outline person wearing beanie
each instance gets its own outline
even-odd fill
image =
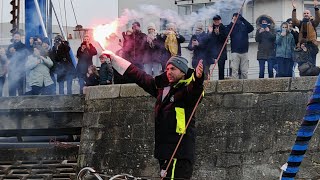
[[[157,35],[156,27],[154,23],[149,23],[147,29],[148,33],[146,39],[147,42],[144,49],[145,50],[144,55],[143,61],[144,71],[148,74],[152,75],[154,77],[160,75],[161,71],[162,73],[161,56],[161,43],[158,33]]]
[[[249,36],[248,34],[252,32],[254,28],[241,14],[235,13],[234,12],[232,19],[230,23],[227,27],[227,31],[229,32],[234,24],[234,28],[231,34],[230,33],[231,45],[231,65],[230,65],[232,73],[232,78],[237,79],[247,79],[248,77],[249,61],[248,55],[249,43]]]
[[[312,57],[312,63],[316,65],[316,57],[319,50],[318,47],[317,37],[317,33],[316,29],[320,22],[320,13],[317,0],[314,1],[315,18],[312,18],[310,10],[306,9],[303,13],[303,19],[298,21],[297,16],[296,9],[296,5],[295,1],[292,1],[293,10],[292,11],[292,24],[293,26],[297,26],[299,29],[299,36],[298,38],[299,42],[297,45],[299,48],[300,44],[299,44],[302,39],[306,39],[307,41],[306,46],[310,51],[310,53]]]
[[[187,67],[188,60],[180,56],[173,56],[166,62],[166,71],[159,76],[153,77],[138,68],[133,64],[109,51],[104,51],[103,54],[108,54],[111,58],[113,68],[120,74],[131,79],[153,97],[156,98],[155,111],[155,142],[154,157],[158,160],[160,168],[160,176],[165,179],[169,178],[178,179],[191,179],[195,157],[195,140],[196,136],[195,127],[195,116],[193,116],[187,129],[186,128],[186,124],[198,99],[201,98],[204,90],[203,84],[204,78],[202,61],[199,62],[195,70]],[[182,134],[185,134],[171,164],[168,164],[179,139]],[[167,167],[169,167],[167,172],[165,171]]]
[[[228,34],[226,27],[222,24],[221,16],[217,15],[216,14],[213,18],[213,25],[208,27],[208,39],[206,45],[207,46],[206,51],[206,57],[205,61],[207,65],[204,71],[209,73],[209,67],[213,64],[214,64],[219,55],[222,48],[227,38]],[[218,65],[218,76],[219,80],[223,80],[224,78],[225,61],[227,60],[227,50],[225,46],[224,48],[220,57],[220,58],[217,63]]]
[[[202,22],[199,22],[195,24],[195,32],[192,36],[188,46],[189,51],[193,51],[192,63],[192,67],[195,68],[200,60],[205,60],[206,59],[206,54],[207,48],[206,44],[207,40],[207,35],[205,31],[204,30],[204,26]],[[204,72],[205,76],[207,76],[209,68],[207,63],[204,61]]]

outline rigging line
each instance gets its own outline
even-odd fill
[[[73,3],[73,0],[70,0],[72,8],[74,15],[77,26],[79,25],[77,20],[77,16],[76,15]],[[82,40],[82,37],[80,31],[78,31],[80,39]],[[78,29],[77,28],[77,30],[78,30]]]
[[[67,40],[68,42],[68,35],[69,37],[68,28],[68,24],[67,17],[66,4],[66,0],[64,0],[64,8],[65,16],[66,26]]]
[[[64,23],[63,20],[62,16],[63,18],[62,14],[62,10],[60,0],[58,0],[59,5],[59,9],[61,24],[63,28]],[[51,2],[53,3],[52,0]],[[57,21],[58,21],[58,20],[57,19]]]
[[[182,133],[171,157],[169,162],[167,166],[164,174],[166,174],[167,173],[171,163],[174,158],[175,155],[180,145],[183,138],[186,133]],[[190,116],[186,125],[184,132],[186,132],[186,131],[199,104],[201,99],[202,99],[202,92],[198,99],[197,103],[196,103]],[[233,23],[233,25],[229,32],[229,33],[225,41],[224,45],[221,49],[216,61],[215,62],[213,69],[215,68],[216,64],[220,58],[220,57],[222,54],[223,50],[226,45],[228,41],[228,38],[232,32],[234,28],[235,23]],[[235,22],[236,22],[238,18],[240,13],[243,8],[246,1],[247,0],[243,0],[243,2],[238,12],[238,14],[235,20]],[[210,83],[207,81],[204,86],[204,90],[205,88]],[[162,180],[166,177],[162,177],[161,180]]]
[[[1,30],[0,33],[0,40],[2,40],[3,25],[4,22],[3,21],[3,3],[5,2],[1,1],[1,13],[0,16],[1,16],[0,20],[1,18],[0,27],[1,25],[0,30]]]

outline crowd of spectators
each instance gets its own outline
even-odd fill
[[[72,94],[72,84],[74,79],[78,77],[81,95],[85,86],[131,83],[131,79],[121,75],[112,68],[110,58],[103,54],[99,56],[101,64],[99,68],[93,65],[92,57],[98,54],[88,35],[85,36],[77,51],[76,56],[78,60],[76,65],[71,58],[69,43],[59,35],[55,37],[51,47],[49,38],[30,37],[28,45],[21,43],[21,34],[17,32],[12,35],[12,44],[6,49],[0,47],[0,95],[2,96],[3,86],[8,75],[8,88],[9,96],[24,95],[37,95],[41,94],[46,95],[57,94],[56,89],[58,84],[58,94],[65,94],[64,86],[66,81],[67,94]],[[320,15],[319,10],[315,1],[315,17],[312,16],[309,10],[304,11],[302,20],[297,20],[295,4],[293,4],[292,18],[288,19],[277,27],[272,17],[263,14],[256,21],[256,28],[255,39],[258,45],[257,58],[259,62],[259,78],[264,78],[265,72],[265,65],[267,61],[269,78],[280,77],[294,77],[294,70],[297,65],[301,76],[311,76],[319,74],[320,68],[316,66],[316,55],[318,51],[316,28],[320,21]],[[230,24],[223,25],[221,16],[215,15],[211,24],[206,28],[203,23],[197,22],[194,27],[194,32],[187,47],[194,54],[191,60],[192,67],[195,68],[199,61],[203,60],[205,78],[209,77],[211,64],[217,63],[219,80],[225,79],[225,62],[228,58],[225,44],[229,39],[231,48],[230,65],[232,79],[247,79],[249,66],[248,52],[249,48],[249,38],[248,34],[254,31],[254,27],[240,14],[234,12]],[[181,43],[185,43],[185,38],[179,33],[175,23],[168,23],[164,32],[159,33],[154,23],[148,24],[146,34],[142,32],[140,22],[132,22],[132,27],[123,32],[121,39],[114,33],[108,38],[110,48],[118,55],[129,61],[147,73],[155,77],[165,71],[165,66],[169,58],[176,55],[181,56]]]

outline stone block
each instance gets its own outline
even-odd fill
[[[252,152],[242,153],[243,161],[243,165],[258,165],[270,163],[270,158],[272,155],[271,153],[267,151],[262,151],[264,152]]]
[[[149,110],[149,111],[154,109],[154,107],[156,99],[152,97],[148,96],[150,97],[129,98],[112,99],[112,112],[125,112],[141,110]]]
[[[243,91],[243,80],[239,80],[231,79],[229,80],[222,80],[218,81],[217,90],[218,93],[242,93]]]
[[[199,179],[213,179],[212,176],[213,178],[214,176],[214,180],[226,180],[227,176],[228,178],[227,170],[223,168],[214,168],[210,170],[205,170],[199,169],[196,173],[195,171],[194,176],[198,178]]]
[[[296,137],[297,136],[278,136],[274,139],[273,144],[273,150],[274,152],[285,151],[290,151],[292,147],[294,144]]]
[[[230,108],[235,108],[244,109],[252,107],[255,107],[258,101],[259,95],[251,93],[248,93],[244,94],[226,94],[223,99],[223,107]]]
[[[241,154],[226,153],[222,153],[217,156],[218,157],[217,160],[217,164],[216,166],[220,168],[228,168],[234,166],[240,166],[242,163],[242,158]]]
[[[85,111],[86,113],[95,112],[111,112],[112,106],[113,106],[112,101],[113,103],[112,99],[97,99],[93,100],[87,100],[85,104],[86,104],[85,107]]]
[[[217,92],[216,90],[218,81],[214,80],[216,81],[211,81],[211,80],[209,81],[204,81],[204,88],[205,88],[204,90],[205,94],[213,94]]]
[[[268,93],[275,92],[281,92],[288,91],[289,89],[290,82],[290,78],[280,78],[272,79],[268,78],[270,79],[257,79],[253,80],[249,79],[243,80],[243,92],[246,93],[265,93],[270,92]]]
[[[147,96],[151,96],[146,92],[142,89],[142,88],[135,84],[122,84],[120,87],[120,97],[136,97]]]
[[[265,180],[278,179],[280,174],[280,170],[279,167],[276,167],[271,164],[264,164],[260,165],[252,165],[254,166],[249,165],[243,166],[242,180],[257,180],[257,179],[261,180]]]
[[[298,77],[292,78],[291,82],[290,91],[311,91],[315,88],[315,84],[317,80],[318,77],[316,76],[307,76],[305,77]]]
[[[87,87],[85,96],[86,100],[103,99],[112,98],[116,98],[120,96],[120,85],[103,85],[99,86],[93,86]]]
[[[85,113],[83,117],[82,123],[82,127],[98,127],[99,125],[100,113],[95,112],[91,112],[89,113]]]
[[[1,97],[0,100],[1,101],[0,106],[0,112],[49,112],[83,112],[84,110],[84,96],[80,95],[66,95],[64,96],[27,96],[5,97]]]

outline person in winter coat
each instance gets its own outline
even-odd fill
[[[146,42],[146,34],[141,31],[140,23],[138,22],[134,22],[132,25],[132,31],[133,29],[132,38],[132,49],[130,50],[133,54],[132,53],[133,57],[131,58],[131,62],[141,69],[143,69],[143,64],[144,50]]]
[[[99,72],[100,80],[99,84],[101,85],[105,85],[112,84],[113,75],[113,71],[111,63],[109,57],[103,54],[99,56],[99,57],[101,64],[100,70]]]
[[[29,56],[28,57],[26,64],[26,69],[28,72],[29,70],[27,79],[29,84],[31,88],[31,95],[38,95],[40,94],[44,95],[48,95],[52,94],[52,87],[54,83],[53,82],[50,75],[50,69],[53,65],[52,61],[49,57],[45,55],[45,51],[39,46],[40,47],[35,47],[33,51],[33,54]]]
[[[99,74],[96,67],[97,66],[91,65],[88,68],[87,73],[85,79],[84,77],[85,86],[94,86],[99,85],[99,78],[100,80]]]
[[[7,54],[8,60],[9,58],[8,71],[8,78],[9,96],[16,96],[18,92],[19,97],[25,93],[25,89],[24,85],[26,80],[26,72],[25,68],[26,58],[29,54],[29,53],[26,46],[21,41],[21,35],[18,31],[13,34],[13,42],[12,44],[8,46]]]
[[[215,61],[218,57],[221,50],[222,50],[222,53],[218,62],[219,75],[218,76],[219,80],[223,80],[224,78],[225,61],[227,60],[227,50],[225,46],[223,50],[222,49],[222,48],[227,38],[228,34],[228,32],[226,28],[222,23],[221,18],[218,14],[213,17],[213,23],[212,27],[209,27],[209,31],[207,36],[206,51],[206,62],[209,66],[215,62]],[[206,68],[205,71],[206,73]]]
[[[190,117],[193,110],[198,99],[202,97],[204,76],[203,75],[203,66],[201,60],[195,70],[188,68],[188,60],[180,56],[173,56],[167,61],[166,72],[154,78],[124,59],[109,51],[105,51],[102,53],[110,55],[113,67],[121,74],[129,77],[132,79],[141,87],[152,96],[156,98],[155,111],[155,145],[154,156],[158,159],[160,167],[160,176],[162,177],[178,179],[191,179],[195,155],[195,117],[193,116],[188,128],[185,127],[187,122]],[[178,142],[181,134],[185,134],[171,164],[168,163]],[[164,171],[168,165],[168,172]]]
[[[63,36],[57,35],[54,40],[54,45],[52,48],[52,52],[50,56],[53,58],[54,66],[54,73],[57,74],[57,81],[59,85],[59,94],[64,94],[64,82],[67,81],[67,94],[72,94],[72,82],[75,75],[75,68],[72,62],[72,61],[70,54],[69,55],[70,47],[68,42],[63,40]]]
[[[157,34],[156,28],[154,23],[150,23],[147,28],[148,29],[148,33],[146,37],[146,41],[145,48],[143,64],[144,64],[144,70],[146,73],[151,75],[155,77],[156,76],[160,75],[161,71],[162,73],[161,56],[161,42],[158,35]]]
[[[231,42],[231,61],[232,77],[236,79],[241,78],[239,79],[247,79],[248,77],[249,61],[248,55],[249,43],[249,38],[248,34],[252,32],[254,28],[243,16],[237,13],[234,13],[232,19],[231,23],[227,26],[228,31],[230,31],[234,23],[235,23],[234,29],[233,30],[230,36]],[[239,76],[239,71],[240,73],[240,78]]]
[[[261,15],[257,20],[257,24],[258,28],[256,32],[256,36],[255,39],[258,44],[257,59],[259,62],[259,78],[264,78],[265,66],[265,62],[267,62],[268,66],[268,72],[269,78],[273,78],[274,77],[273,72],[274,61],[275,55],[275,47],[276,33],[274,27],[274,22],[271,17],[269,17],[266,15]]]
[[[320,21],[320,13],[318,5],[318,1],[316,0],[312,1],[314,2],[315,14],[315,19],[311,18],[311,14],[310,10],[305,10],[303,13],[303,17],[302,21],[297,19],[296,9],[296,5],[295,0],[293,0],[292,3],[293,8],[292,15],[292,21],[293,25],[298,27],[299,29],[299,41],[300,43],[302,39],[306,39],[307,41],[306,45],[310,52],[312,57],[312,63],[316,65],[316,56],[319,50],[318,48],[317,35],[316,27],[319,25]]]
[[[281,32],[277,33],[276,40],[276,59],[278,66],[278,77],[292,77],[293,60],[292,59],[293,51],[295,47],[295,43],[293,35],[289,32],[288,25],[289,24],[285,22],[281,24]]]
[[[84,80],[84,79],[86,76],[88,67],[93,64],[92,59],[93,56],[97,55],[97,51],[95,47],[90,43],[90,39],[88,35],[87,35],[85,36],[84,37],[84,41],[82,42],[80,47],[78,48],[77,53],[78,62],[76,68],[77,75],[79,80],[80,90],[80,94],[83,94]]]
[[[192,67],[195,68],[200,60],[203,60],[204,64],[204,69],[205,79],[208,74],[209,70],[210,63],[209,65],[205,60],[206,60],[206,54],[207,48],[206,44],[207,40],[207,35],[204,30],[204,26],[203,23],[199,22],[195,25],[195,34],[193,34],[189,43],[188,48],[191,51],[193,51],[192,63]]]

